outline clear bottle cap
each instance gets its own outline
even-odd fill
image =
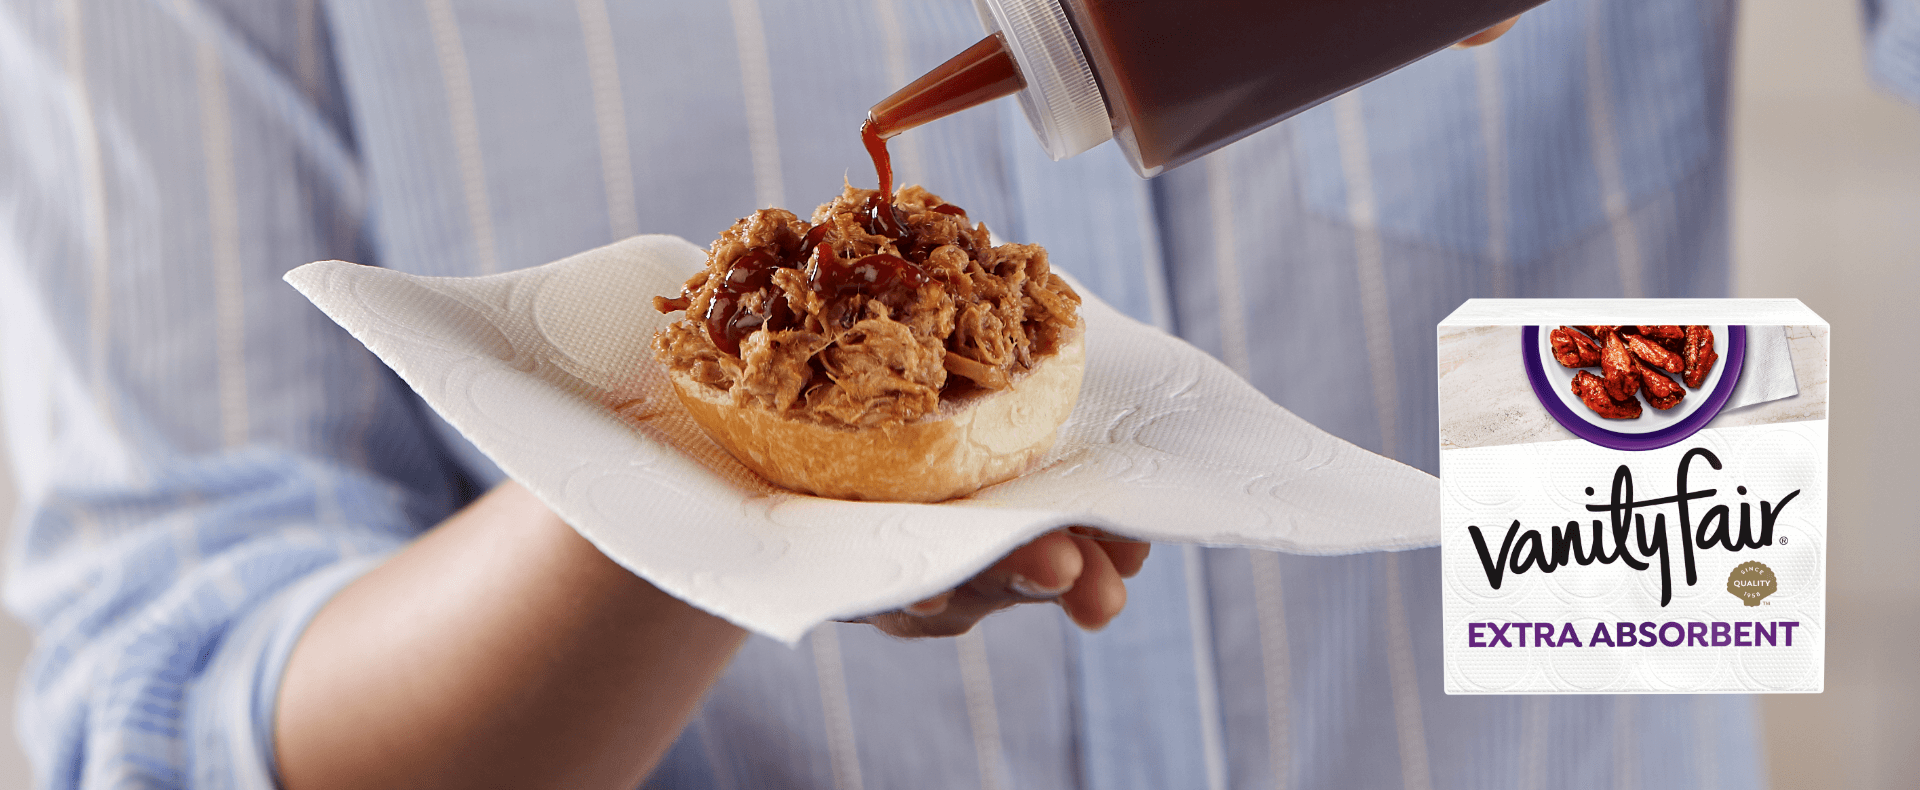
[[[1112,123],[1086,53],[1079,44],[1066,13],[1058,0],[976,0],[976,7],[987,29],[1002,33],[1028,86],[1017,94],[1027,118],[1051,159],[1059,161],[1092,148],[1113,137]]]

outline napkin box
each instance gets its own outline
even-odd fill
[[[1449,694],[1596,693],[1820,692],[1824,682],[1827,480],[1827,324],[1797,300],[1469,300],[1437,329],[1445,688]]]

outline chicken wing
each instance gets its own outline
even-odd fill
[[[1583,370],[1576,373],[1572,383],[1572,391],[1591,409],[1605,419],[1631,419],[1639,417],[1643,411],[1637,398],[1615,399],[1609,393],[1604,381],[1588,371]]]
[[[1634,363],[1634,359],[1625,341],[1618,332],[1609,327],[1601,340],[1602,350],[1601,366],[1603,379],[1608,392],[1615,401],[1631,400],[1641,385]]]
[[[1663,325],[1661,326],[1638,326],[1640,333],[1667,350],[1677,354],[1682,354],[1684,350],[1684,327],[1675,325]]]
[[[1697,388],[1703,385],[1719,355],[1714,349],[1714,335],[1709,327],[1701,325],[1689,325],[1685,327],[1684,380],[1687,386]]]
[[[1655,367],[1670,373],[1681,373],[1686,367],[1681,355],[1673,352],[1640,335],[1625,336],[1625,341],[1633,355]]]
[[[1593,340],[1569,327],[1563,326],[1550,332],[1549,340],[1554,357],[1562,365],[1569,368],[1593,367],[1601,363],[1601,349]]]
[[[1678,405],[1684,398],[1686,391],[1680,384],[1664,373],[1655,369],[1645,361],[1637,359],[1636,363],[1648,403],[1655,409],[1666,410]]]

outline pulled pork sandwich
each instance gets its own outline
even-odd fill
[[[677,394],[704,430],[742,463],[776,484],[828,498],[940,502],[1022,474],[1046,452],[1077,399],[1084,362],[1084,333],[1077,294],[1049,268],[1045,251],[1037,245],[992,245],[987,228],[969,222],[965,211],[913,185],[893,195],[849,186],[805,222],[784,209],[764,209],[735,223],[711,245],[705,269],[687,281],[678,298],[655,297],[657,310],[685,313],[654,338],[656,357],[668,367]]]

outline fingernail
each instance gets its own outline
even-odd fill
[[[1011,575],[1009,579],[1009,587],[1018,594],[1031,598],[1055,598],[1071,588],[1071,583],[1062,584],[1054,588],[1043,587],[1017,573]]]
[[[948,608],[951,596],[945,594],[918,602],[906,607],[903,611],[912,616],[919,617],[928,617],[940,614]]]

